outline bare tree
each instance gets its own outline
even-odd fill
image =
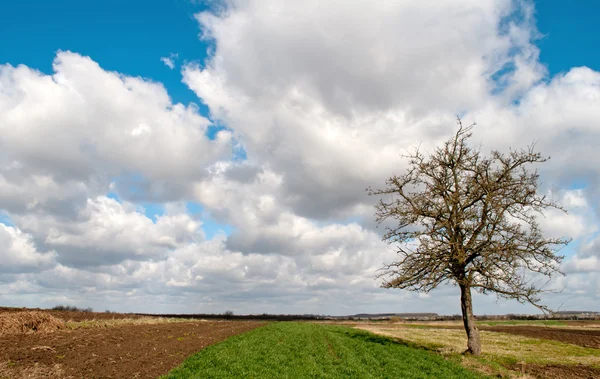
[[[480,150],[466,145],[474,124],[465,128],[458,118],[458,130],[455,135],[427,157],[418,150],[408,155],[409,168],[404,175],[388,178],[384,189],[367,188],[369,195],[383,196],[376,207],[376,219],[378,223],[388,220],[393,220],[395,226],[387,228],[382,240],[398,246],[399,260],[385,265],[379,277],[384,279],[382,287],[405,289],[427,293],[441,284],[449,282],[459,286],[463,321],[468,339],[468,352],[479,356],[481,345],[473,314],[471,288],[485,294],[492,292],[503,298],[515,299],[522,303],[530,303],[545,311],[539,295],[545,291],[544,284],[555,274],[562,274],[558,269],[563,257],[556,255],[557,250],[569,242],[564,239],[544,238],[536,218],[546,207],[566,211],[547,197],[538,195],[538,171],[527,169],[530,164],[545,162],[549,159],[534,151],[534,144],[526,150],[510,151],[506,154],[494,150],[489,157],[483,156]]]

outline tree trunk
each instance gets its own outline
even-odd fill
[[[461,306],[464,326],[468,339],[468,352],[474,355],[481,355],[481,344],[478,330],[475,324],[473,313],[471,293],[471,289],[469,285],[460,284],[461,294]]]

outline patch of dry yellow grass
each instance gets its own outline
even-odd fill
[[[519,362],[542,364],[555,364],[559,365],[570,364],[579,364],[600,367],[600,350],[563,343],[556,341],[537,339],[503,333],[480,331],[482,343],[482,359],[502,363],[510,362],[514,363]],[[357,327],[374,333],[393,337],[435,350],[445,355],[458,354],[466,351],[466,333],[462,330],[435,328],[412,328],[404,327],[400,324],[392,325],[371,325],[356,326]]]
[[[107,319],[101,320],[89,320],[74,322],[76,321],[70,321],[66,322],[66,327],[72,330],[84,328],[107,328],[125,325],[142,325],[165,324],[171,323],[194,322],[206,322],[206,320],[179,318],[155,317],[142,317],[140,318]]]

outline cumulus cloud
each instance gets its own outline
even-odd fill
[[[0,266],[0,274],[7,273],[14,273],[33,272],[50,267],[55,263],[56,254],[53,250],[46,253],[39,252],[32,240],[32,236],[19,230],[21,229],[0,224],[0,254],[0,258],[2,262]]]
[[[178,54],[174,53],[172,53],[168,55],[170,56],[162,57],[160,58],[161,62],[163,62],[169,69],[173,70],[175,67],[175,62],[178,58]]]
[[[136,175],[139,180],[152,182],[147,195],[163,199],[170,196],[170,191],[161,191],[162,187],[183,186],[190,180],[204,176],[206,165],[231,154],[230,133],[221,130],[213,141],[204,135],[211,122],[200,115],[196,107],[172,103],[165,89],[161,84],[104,70],[90,58],[69,52],[59,52],[53,64],[54,75],[46,75],[25,66],[14,67],[7,65],[0,66],[0,126],[2,154],[0,158],[0,183],[7,188],[0,193],[11,193],[15,186],[22,187],[30,181],[41,189],[45,186],[62,188],[63,184],[88,187],[91,183],[104,185],[104,193],[113,177]],[[18,201],[10,201],[0,207],[14,207]]]
[[[225,80],[245,94],[265,101],[284,94],[292,95],[296,91],[316,99],[323,106],[345,115],[358,111],[382,111],[400,107],[428,114],[431,108],[443,107],[452,110],[478,104],[480,97],[487,95],[493,84],[489,77],[508,64],[519,66],[518,60],[527,61],[531,57],[535,61],[535,48],[530,44],[529,29],[508,21],[499,34],[500,23],[515,10],[509,1],[482,2],[470,0],[456,2],[423,3],[413,2],[375,4],[365,1],[331,1],[325,6],[320,2],[237,1],[223,14],[202,13],[197,16],[205,37],[214,39],[218,45],[211,66],[202,74],[205,80]],[[518,48],[527,50],[513,56],[511,52]],[[200,97],[208,101],[215,101],[208,95]]]
[[[223,14],[202,13],[197,16],[205,37],[215,39],[216,49],[213,59],[203,67],[191,64],[183,68],[184,81],[210,108],[212,117],[220,119],[238,133],[251,159],[267,163],[276,172],[282,174],[286,195],[285,202],[302,215],[315,218],[331,218],[356,211],[357,204],[365,203],[363,188],[406,166],[400,156],[406,147],[421,145],[430,148],[452,131],[455,114],[496,100],[489,94],[498,86],[493,76],[509,65],[513,70],[503,75],[505,93],[539,79],[545,70],[537,62],[537,48],[532,44],[530,19],[525,9],[520,24],[509,17],[517,10],[508,1],[484,2],[466,0],[452,3],[424,4],[413,2],[374,5],[366,2],[331,2],[325,7],[316,1],[302,2],[249,1],[237,2]],[[538,73],[524,76],[523,70]]]
[[[563,267],[570,274],[555,284],[575,299],[591,299],[598,295],[598,198],[600,185],[594,150],[600,139],[596,120],[600,114],[600,73],[582,66],[549,78],[539,59],[533,5],[525,1],[382,2],[233,0],[223,10],[196,14],[202,37],[214,45],[206,62],[183,65],[182,80],[208,108],[210,119],[201,115],[198,107],[173,103],[162,84],[105,70],[90,58],[71,52],[57,52],[52,74],[43,74],[30,67],[0,65],[0,207],[16,226],[0,225],[0,236],[14,247],[0,252],[11,258],[23,253],[26,263],[0,275],[0,294],[15,302],[44,294],[49,301],[62,301],[66,290],[73,299],[102,306],[127,299],[128,310],[282,312],[349,313],[365,311],[433,311],[456,314],[458,290],[448,285],[424,299],[408,292],[379,290],[374,278],[381,264],[395,259],[394,248],[381,242],[373,220],[373,203],[364,190],[407,168],[401,155],[414,146],[427,153],[453,132],[456,113],[468,123],[478,122],[473,139],[487,150],[521,148],[537,140],[537,148],[553,158],[540,168],[543,192],[560,201],[570,213],[549,212],[539,221],[550,236],[575,238]],[[477,313],[521,312],[519,306],[478,297]],[[232,227],[233,232],[206,239],[202,229],[212,220]],[[141,208],[145,202],[165,203],[165,214],[150,219]],[[189,215],[184,204],[190,200],[203,206],[200,217]],[[211,121],[224,126],[213,139],[206,136]],[[178,55],[170,55],[160,60],[173,70]],[[564,297],[548,298],[550,306],[559,306]]]
[[[41,246],[58,251],[58,262],[71,266],[116,264],[128,259],[155,259],[163,257],[170,251],[185,244],[203,240],[203,234],[200,223],[192,219],[186,214],[169,214],[158,216],[155,222],[139,212],[130,204],[122,204],[111,198],[101,196],[94,199],[89,199],[84,207],[79,210],[73,219],[56,217],[50,214],[31,212],[24,216],[14,217],[20,226],[37,237]]]

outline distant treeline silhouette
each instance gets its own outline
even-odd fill
[[[79,308],[75,306],[65,305],[58,305],[54,307],[50,310],[58,311],[62,311],[81,312],[93,312],[93,310],[91,307],[85,308]]]
[[[341,316],[337,316],[306,314],[257,314],[237,315],[229,311],[221,314],[159,314],[135,313],[135,315],[143,316],[198,319],[253,320],[280,321],[311,321],[326,320],[349,321],[369,320],[376,321],[398,320],[411,321],[458,321],[462,320],[462,315],[457,314],[453,315],[439,315],[435,313],[394,313],[372,314],[361,314]],[[585,316],[582,314],[572,314],[572,312],[562,312],[558,313],[545,315],[541,314],[535,315],[511,314],[501,315],[475,315],[476,319],[482,321],[505,320],[533,320],[554,319],[573,320],[585,318],[600,318],[600,313],[594,312],[585,312]]]
[[[363,314],[340,316],[318,315],[312,314],[269,314],[265,313],[261,314],[236,315],[229,311],[221,314],[158,314],[136,313],[134,314],[141,316],[199,319],[216,319],[239,320],[257,320],[280,321],[291,321],[342,320],[353,321],[369,319],[372,320],[388,320],[395,317],[407,320],[459,320],[463,317],[459,315],[443,316],[433,313],[405,313],[367,314]]]
[[[222,314],[158,314],[136,313],[134,315],[144,316],[178,318],[201,319],[217,319],[240,320],[260,320],[283,321],[306,320],[322,320],[331,319],[331,316],[315,315],[294,315],[272,314],[242,315],[237,315],[227,312]]]

